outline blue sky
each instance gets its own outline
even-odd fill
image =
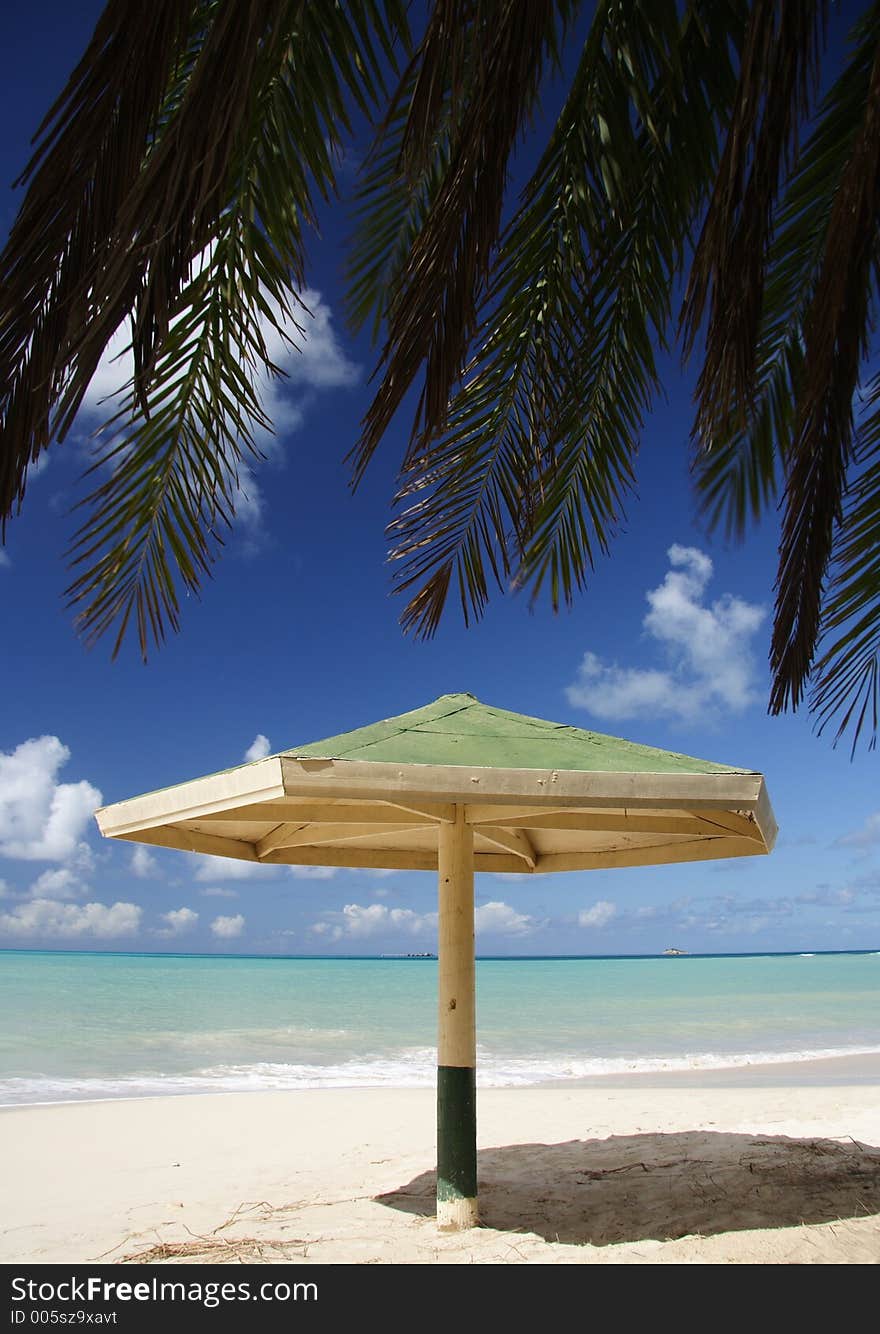
[[[431,874],[263,868],[101,841],[92,818],[94,807],[421,706],[441,693],[468,690],[486,702],[765,772],[782,835],[770,858],[517,879],[477,876],[478,948],[483,953],[652,953],[671,945],[692,951],[880,948],[880,810],[876,756],[815,738],[808,715],[769,719],[767,656],[775,567],[775,528],[772,520],[737,547],[700,525],[688,472],[691,381],[674,358],[664,362],[665,397],[644,425],[635,496],[624,530],[572,611],[557,616],[516,596],[494,597],[483,623],[466,631],[454,606],[431,644],[406,640],[396,625],[401,605],[391,594],[384,536],[395,469],[405,443],[405,421],[396,423],[358,495],[350,495],[344,461],[369,400],[370,346],[344,332],[341,273],[350,216],[341,202],[326,210],[311,249],[309,302],[316,316],[303,355],[289,357],[290,380],[270,395],[278,433],[265,462],[243,477],[237,523],[201,600],[186,601],[183,631],[144,667],[131,646],[113,663],[106,644],[87,652],[75,635],[63,598],[72,514],[99,395],[114,386],[105,369],[75,432],[34,477],[0,560],[3,708],[0,738],[0,946],[273,953],[380,953],[434,948],[435,881]],[[83,45],[100,6],[51,4],[7,14],[0,99],[0,228],[5,233],[18,206],[8,184],[24,163],[30,135]]]

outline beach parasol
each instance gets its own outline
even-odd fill
[[[438,939],[437,1220],[442,1228],[464,1228],[477,1223],[475,1039],[474,871],[533,874],[716,859],[769,853],[777,831],[762,775],[503,710],[463,693],[444,695],[425,707],[253,762],[105,807],[96,813],[103,836],[266,864],[433,870],[438,871]]]

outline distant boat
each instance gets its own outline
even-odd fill
[[[382,959],[436,959],[438,955],[428,952],[419,952],[417,953],[382,954],[378,957]]]
[[[664,956],[682,956],[687,954],[689,952],[673,947],[671,947],[664,950]]]

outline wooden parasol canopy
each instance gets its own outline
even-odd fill
[[[101,808],[96,817],[103,836],[262,863],[439,871],[438,1222],[443,1227],[467,1227],[477,1221],[475,1107],[474,870],[527,874],[658,864],[765,854],[772,849],[777,829],[762,775],[487,706],[468,694],[450,694],[423,708],[228,770]]]

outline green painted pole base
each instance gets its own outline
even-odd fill
[[[472,1067],[442,1066],[438,1067],[437,1093],[437,1223],[442,1230],[459,1230],[474,1226],[478,1220],[477,1191],[476,1108],[475,1071]]]

